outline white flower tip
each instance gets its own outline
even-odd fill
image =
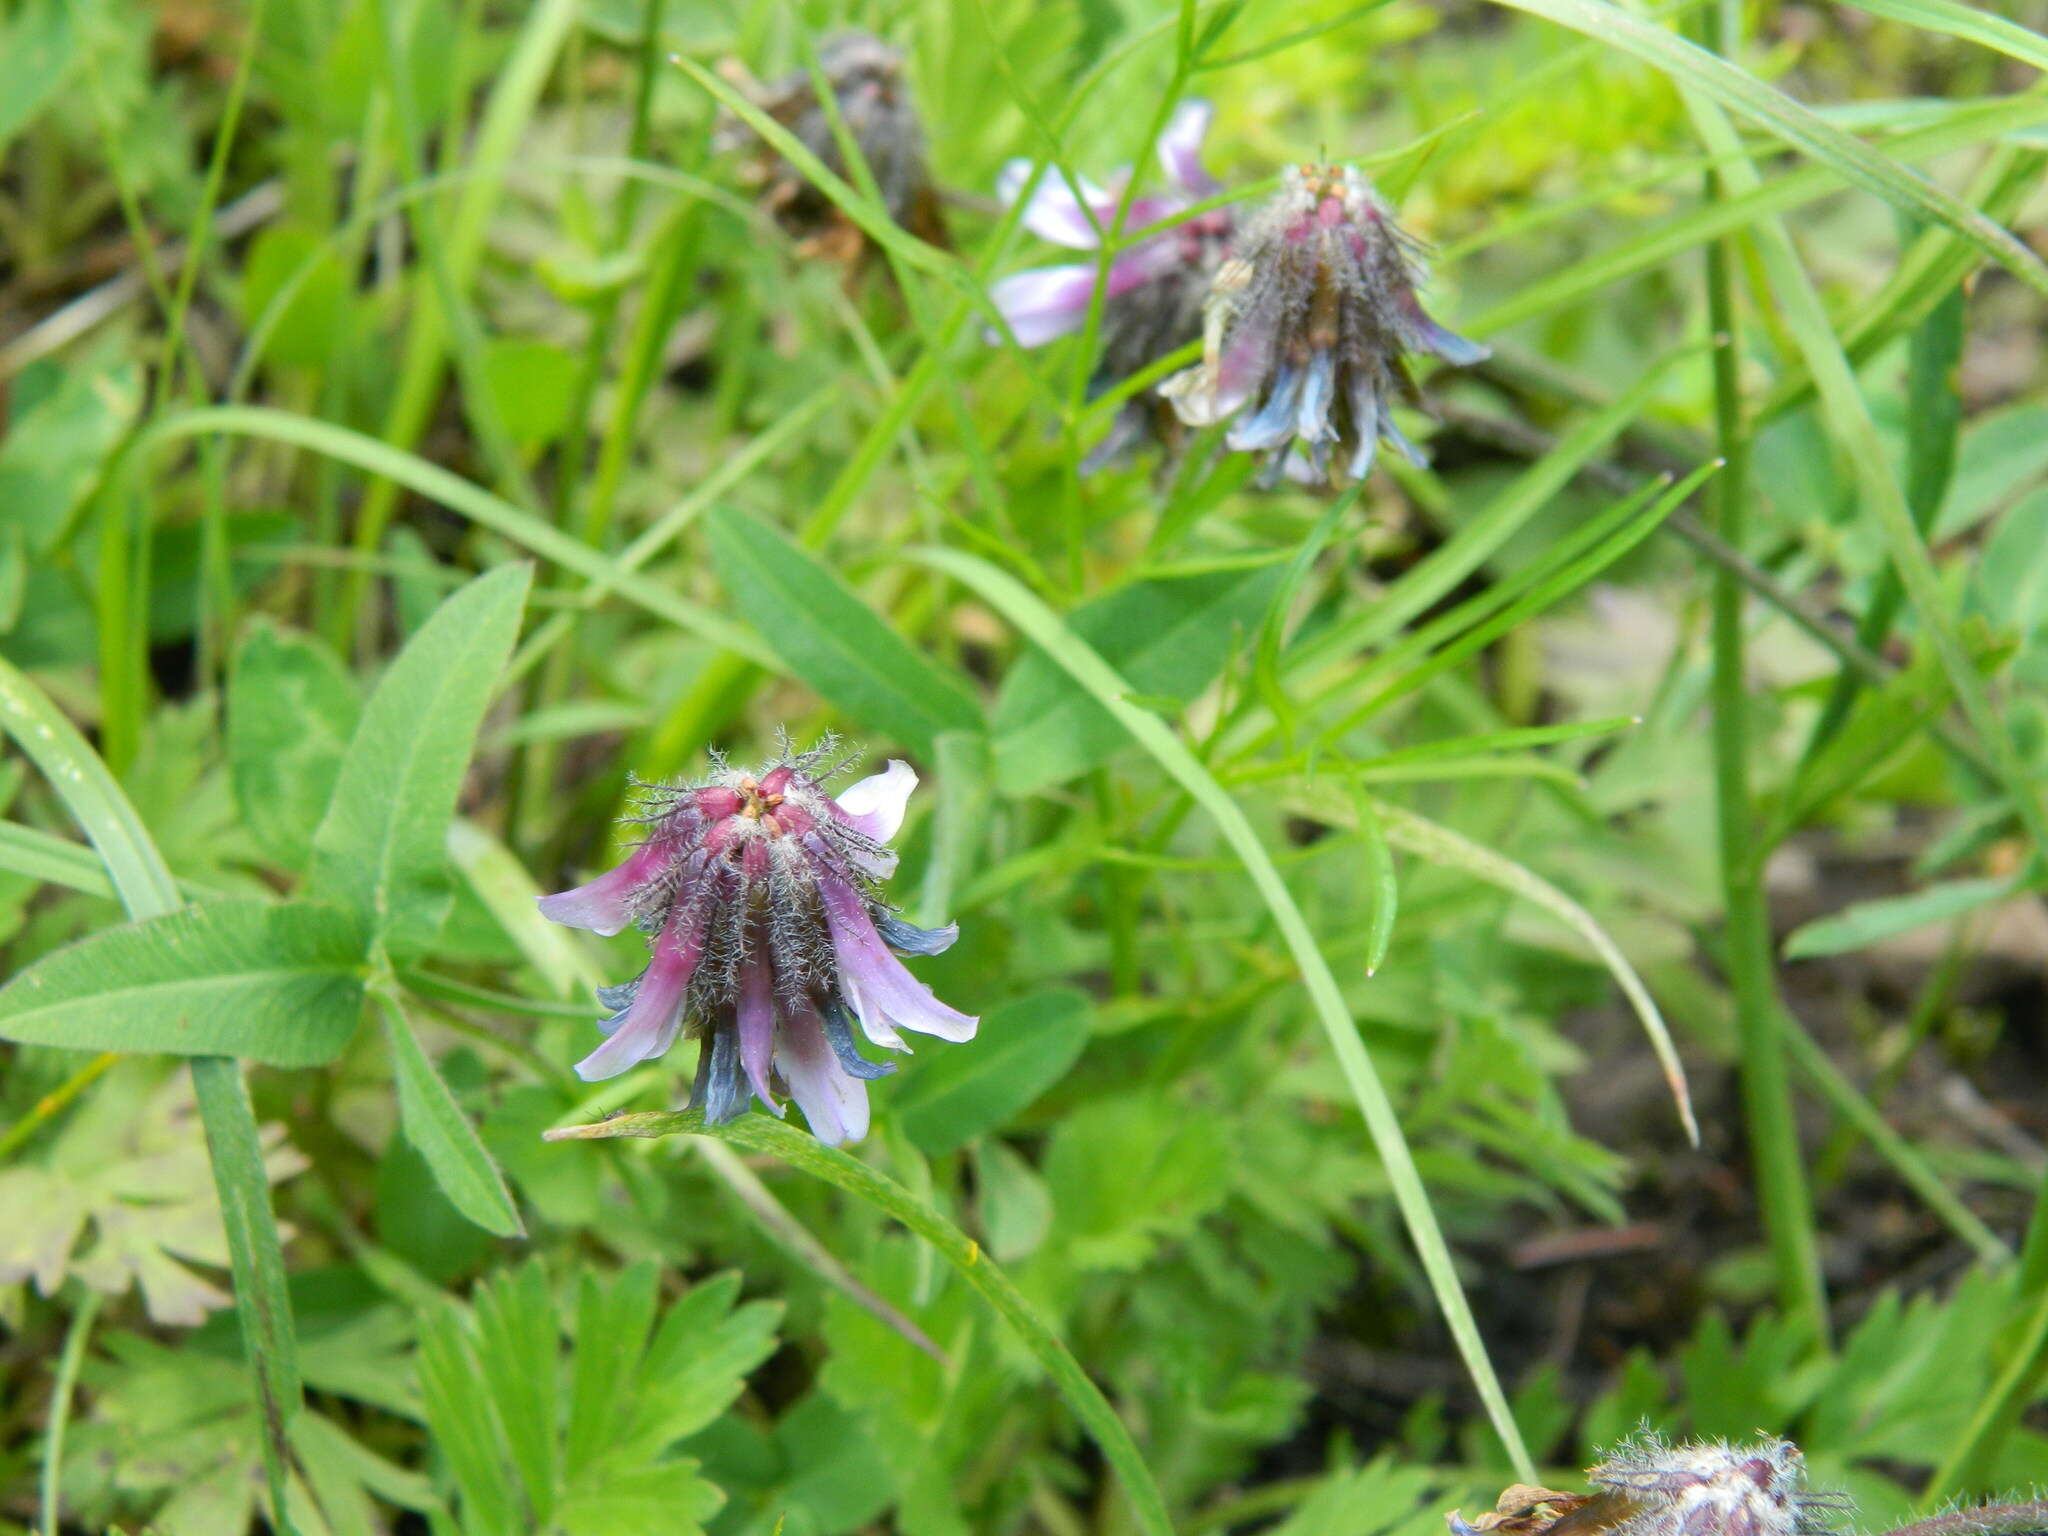
[[[910,795],[920,781],[912,766],[902,760],[891,758],[882,772],[859,781],[836,797],[838,806],[855,824],[857,829],[878,842],[888,842],[901,827]]]

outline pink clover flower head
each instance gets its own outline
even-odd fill
[[[1121,249],[1109,264],[1104,291],[1101,358],[1091,381],[1093,395],[1201,336],[1203,297],[1229,243],[1233,217],[1228,208],[1211,210]],[[1079,250],[1097,250],[1114,221],[1131,172],[1120,171],[1106,187],[1021,159],[1010,161],[999,178],[998,193],[1006,205],[1015,206],[1036,175],[1038,180],[1021,216],[1026,227],[1050,242]],[[1032,349],[1083,327],[1097,283],[1099,263],[1087,261],[1027,270],[1002,278],[990,295],[1019,344]],[[1189,100],[1176,109],[1155,145],[1169,188],[1133,199],[1125,213],[1124,230],[1138,231],[1217,193],[1221,185],[1201,165],[1200,150],[1214,112],[1206,101]],[[1127,403],[1111,432],[1083,468],[1093,468],[1165,426],[1147,402]]]
[[[699,1041],[701,1054],[691,1101],[715,1125],[739,1116],[751,1095],[780,1117],[777,1084],[798,1103],[813,1134],[828,1145],[859,1140],[869,1128],[866,1082],[895,1070],[861,1054],[854,1030],[879,1047],[907,1052],[899,1031],[908,1029],[959,1042],[973,1038],[979,1021],[940,1002],[897,958],[941,953],[957,938],[957,926],[922,929],[903,920],[879,893],[897,861],[889,847],[918,776],[902,760],[832,796],[822,785],[845,763],[829,765],[830,739],[808,752],[785,751],[752,773],[735,769],[714,755],[713,773],[701,783],[648,787],[641,844],[619,866],[584,885],[538,900],[551,921],[608,935],[634,925],[650,936],[650,961],[638,977],[598,991],[605,1040],[575,1068],[587,1082],[609,1078],[665,1053],[684,1033]]]
[[[1267,484],[1282,474],[1310,482],[1366,475],[1383,437],[1418,465],[1427,461],[1391,417],[1395,397],[1416,405],[1420,399],[1406,357],[1424,352],[1460,366],[1489,357],[1489,349],[1442,328],[1423,309],[1417,294],[1426,279],[1423,246],[1395,223],[1391,211],[1363,176],[1351,168],[1303,166],[1288,169],[1276,197],[1238,230],[1231,256],[1217,272],[1205,306],[1204,359],[1158,386],[1185,425],[1201,427],[1229,421],[1228,448],[1265,455]]]

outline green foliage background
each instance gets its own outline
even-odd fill
[[[669,0],[14,0],[0,25],[0,951],[0,1530],[733,1536],[1157,1531],[1419,1536],[1519,1475],[1557,1482],[1643,1422],[1676,1435],[1789,1434],[1876,1531],[1933,1502],[2048,1481],[2040,901],[2048,724],[2048,389],[2042,377],[2048,45],[2037,0],[1623,4],[1620,0],[751,4]],[[1052,259],[990,195],[1006,159],[1045,156],[1096,180],[1135,163],[1185,95],[1217,103],[1207,162],[1243,200],[1317,154],[1362,164],[1436,252],[1431,308],[1496,359],[1428,380],[1433,469],[1386,462],[1356,495],[1261,489],[1211,435],[1082,477],[1113,401],[1090,401],[1087,338],[1026,353],[986,337],[992,279]],[[756,1116],[713,1136],[678,1116],[690,1052],[592,1087],[568,1071],[593,1042],[591,987],[632,972],[637,945],[548,927],[531,901],[612,862],[629,783],[767,755],[782,725],[801,743],[832,729],[919,768],[894,899],[963,938],[917,972],[984,1024],[877,1086],[874,1135],[840,1155]],[[825,188],[868,251],[850,266],[797,243],[756,206],[717,128],[736,62],[773,80],[850,24],[904,47],[952,237],[945,249],[892,226],[856,176]],[[1668,1032],[1689,1072],[1695,1148],[1658,1058]]]

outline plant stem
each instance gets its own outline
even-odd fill
[[[87,1288],[66,1332],[52,1393],[44,1444],[40,1496],[41,1529],[45,1536],[57,1536],[60,1530],[62,1461],[63,1447],[75,1384],[83,1361],[85,1349],[102,1300],[101,1292]]]
[[[1788,1314],[1805,1322],[1823,1346],[1829,1338],[1827,1306],[1779,1024],[1772,941],[1750,784],[1743,585],[1726,566],[1715,569],[1712,592],[1712,662],[1713,736],[1720,871],[1726,911],[1726,961],[1737,1009],[1745,1122],[1780,1304]],[[1732,550],[1743,549],[1750,455],[1740,391],[1740,343],[1733,291],[1734,244],[1724,240],[1707,247],[1709,325],[1714,335],[1713,370],[1716,431],[1724,468],[1711,487],[1717,534]],[[1718,6],[1712,20],[1719,52],[1732,52],[1740,20]],[[1707,197],[1722,196],[1721,177],[1708,172]]]

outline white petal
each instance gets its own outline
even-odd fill
[[[917,773],[904,760],[890,760],[883,771],[857,782],[836,797],[839,806],[853,821],[858,830],[877,841],[888,842],[902,826],[908,798],[919,782]]]
[[[1205,197],[1218,190],[1218,185],[1201,164],[1200,149],[1214,115],[1214,106],[1206,100],[1189,99],[1178,106],[1157,141],[1156,148],[1161,164],[1170,180],[1183,190]]]
[[[1075,264],[1028,270],[1005,277],[991,287],[990,297],[1022,347],[1037,347],[1080,328],[1085,320],[1096,275],[1095,266]]]
[[[1076,175],[1070,187],[1068,176],[1055,166],[1047,166],[1023,214],[1024,225],[1045,240],[1078,249],[1094,249],[1100,244],[1095,227],[1074,192],[1076,186],[1099,222],[1105,225],[1113,215],[1117,200],[1111,193]],[[1017,159],[1007,163],[998,179],[998,194],[1005,205],[1015,204],[1036,168],[1032,161]]]

